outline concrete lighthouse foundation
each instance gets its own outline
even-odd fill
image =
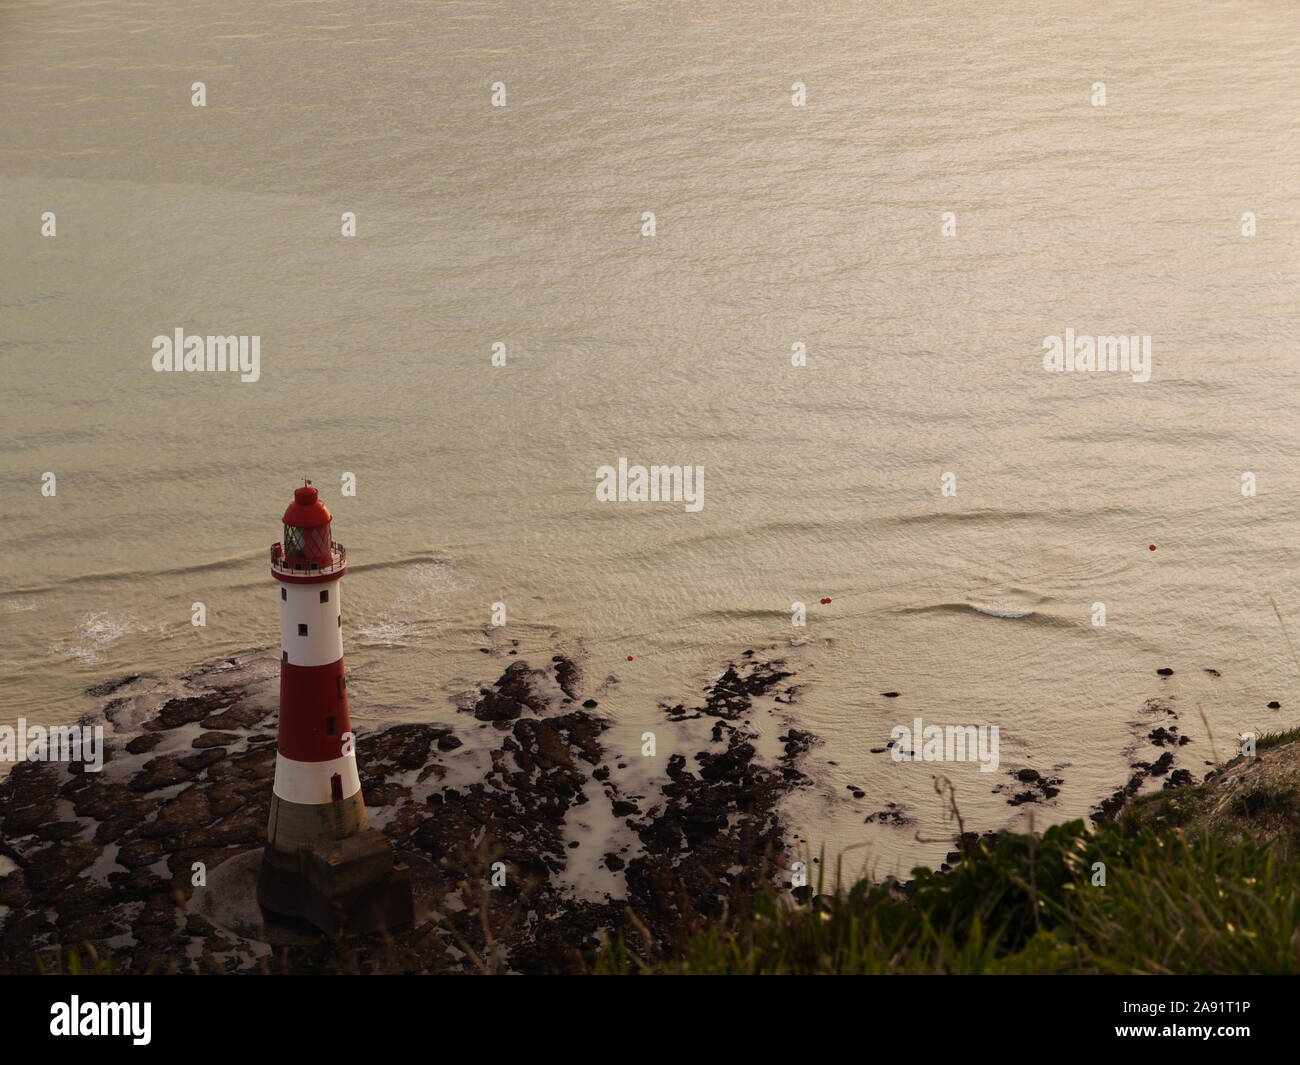
[[[288,852],[268,845],[264,851],[258,884],[258,902],[272,913],[306,920],[332,938],[410,928],[415,918],[409,868],[396,862],[390,842],[377,830],[369,827],[360,833]]]
[[[279,583],[282,641],[279,726],[273,798],[257,892],[259,904],[274,914],[306,920],[332,937],[410,927],[414,918],[410,871],[397,861],[389,840],[368,824],[355,757],[355,738],[350,727],[346,674],[343,660],[340,585],[347,568],[345,548],[332,538],[332,516],[310,483],[297,490],[284,516],[284,539],[271,548],[271,573]]]

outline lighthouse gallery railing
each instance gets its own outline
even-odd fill
[[[331,540],[331,563],[323,564],[303,558],[286,558],[283,553],[283,545],[279,542],[273,544],[270,550],[271,569],[288,574],[306,575],[311,574],[328,574],[340,571],[346,566],[346,551],[343,545]]]

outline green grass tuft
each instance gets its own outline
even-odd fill
[[[1274,732],[1270,732],[1259,735],[1256,740],[1256,751],[1278,746],[1300,740],[1300,726],[1292,729]]]

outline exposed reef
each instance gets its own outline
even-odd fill
[[[755,712],[788,707],[796,693],[781,662],[748,653],[691,702],[664,708],[652,747],[618,752],[607,740],[612,721],[581,693],[581,670],[561,654],[539,670],[514,661],[494,683],[461,700],[454,724],[398,724],[359,736],[357,754],[368,814],[412,868],[421,905],[413,931],[334,944],[309,936],[281,938],[274,947],[213,924],[202,893],[233,890],[218,872],[228,860],[257,851],[264,842],[275,757],[276,714],[270,698],[233,659],[211,664],[185,679],[185,690],[138,719],[149,693],[131,694],[146,678],[134,676],[99,686],[110,726],[102,772],[86,772],[80,763],[19,762],[0,785],[0,972],[59,968],[64,950],[89,944],[119,972],[362,971],[571,971],[589,966],[606,935],[615,930],[647,958],[668,949],[685,931],[750,897],[778,878],[785,844],[778,803],[807,780],[796,764],[814,739],[792,726],[780,732],[780,754],[760,757]]]

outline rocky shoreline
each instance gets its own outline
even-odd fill
[[[609,931],[621,932],[632,952],[654,959],[699,925],[747,902],[785,868],[785,830],[776,808],[788,791],[808,783],[797,764],[815,738],[787,724],[776,756],[760,756],[756,713],[784,713],[798,693],[781,661],[750,651],[725,670],[693,703],[664,706],[653,740],[659,752],[657,773],[636,773],[644,752],[611,750],[608,719],[584,692],[579,666],[560,654],[538,670],[520,659],[459,706],[456,725],[398,724],[358,737],[358,760],[369,813],[413,870],[419,897],[427,902],[410,932],[336,944],[312,938],[273,947],[217,926],[201,913],[204,892],[220,891],[222,864],[263,845],[275,756],[275,701],[231,659],[208,665],[185,679],[183,691],[159,704],[149,698],[148,678],[130,676],[96,689],[115,734],[106,737],[104,770],[86,773],[80,763],[20,762],[0,783],[0,972],[59,970],[69,947],[112,960],[113,972],[567,972],[588,970]],[[575,863],[599,874],[604,891],[575,889]],[[158,706],[138,721],[141,706]]]
[[[710,921],[746,910],[764,887],[782,883],[804,902],[810,889],[790,884],[792,863],[806,856],[778,813],[784,798],[811,783],[801,763],[818,738],[794,725],[799,686],[774,647],[747,651],[688,702],[659,705],[658,723],[629,750],[614,749],[611,719],[595,697],[617,687],[616,677],[588,686],[578,663],[558,653],[539,669],[517,658],[491,684],[463,694],[449,724],[402,723],[359,733],[357,753],[368,814],[411,869],[417,901],[416,927],[394,935],[334,944],[301,930],[283,937],[250,934],[247,921],[219,920],[236,901],[259,917],[245,869],[263,845],[275,761],[277,661],[257,655],[208,663],[167,689],[152,677],[132,675],[94,687],[108,725],[102,772],[87,772],[81,763],[19,762],[0,783],[0,973],[60,969],[70,948],[110,960],[116,972],[589,972],[606,937],[617,932],[633,954],[653,963]],[[1179,794],[1196,779],[1175,761],[1190,739],[1181,733],[1176,694],[1149,699],[1131,726],[1130,779],[1091,810],[1092,821],[1114,820],[1155,782]],[[1012,766],[992,789],[1010,806],[1053,805],[1064,782],[1057,772]],[[890,801],[864,821],[915,832],[917,822],[904,805]],[[939,869],[952,868],[985,833],[963,832]]]

